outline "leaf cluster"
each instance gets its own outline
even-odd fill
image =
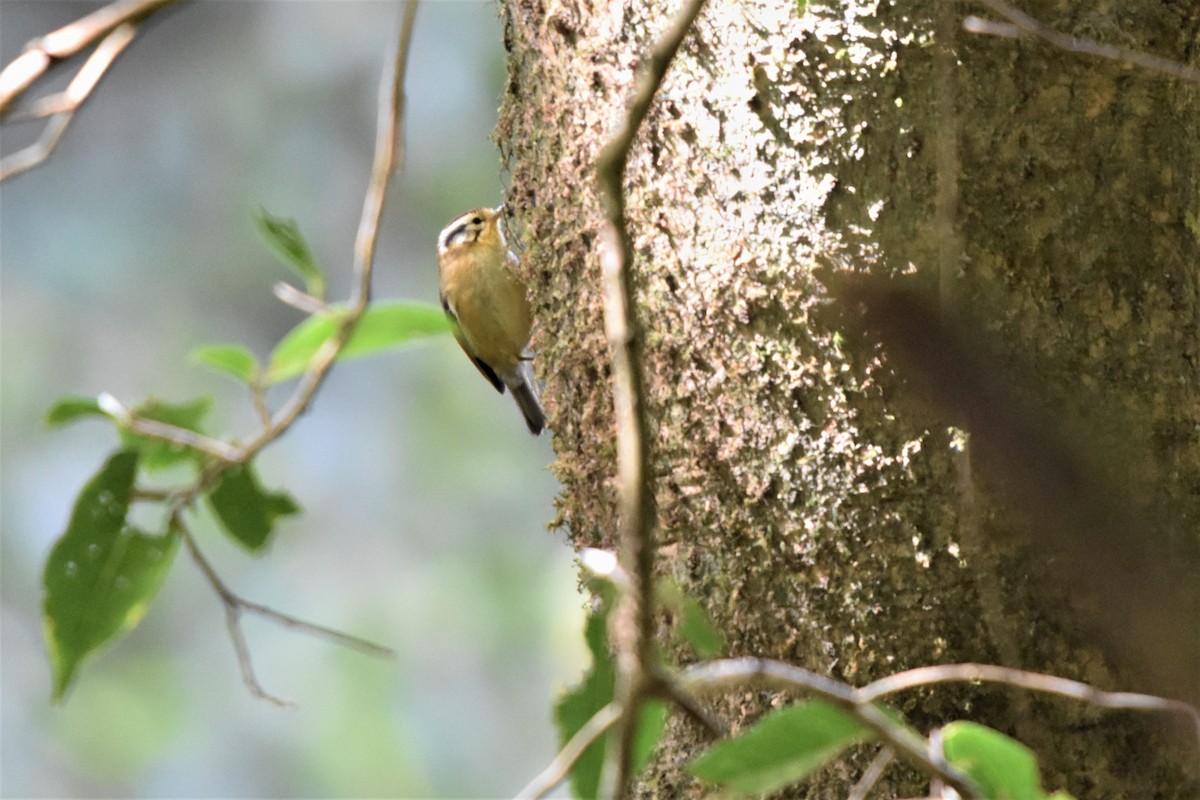
[[[43,622],[53,675],[53,698],[62,699],[84,661],[99,648],[133,629],[144,616],[173,563],[181,538],[194,548],[181,516],[202,501],[224,533],[251,554],[263,553],[269,546],[281,519],[300,513],[301,506],[289,493],[265,488],[252,461],[256,451],[211,439],[205,423],[213,402],[206,396],[174,404],[153,397],[129,410],[107,394],[96,398],[72,396],[58,399],[45,414],[46,425],[57,428],[85,418],[104,418],[115,426],[120,444],[77,495],[67,528],[56,540],[43,571]],[[276,424],[265,411],[265,389],[308,372],[320,351],[341,334],[347,307],[324,304],[326,278],[294,221],[259,212],[254,222],[271,250],[304,282],[306,296],[320,309],[296,325],[274,348],[265,366],[242,344],[210,343],[193,349],[191,359],[248,387],[269,431]],[[339,359],[356,358],[400,347],[449,330],[443,311],[433,304],[399,301],[371,304],[337,354]],[[150,532],[131,524],[129,514],[133,503],[153,504],[161,508],[161,523]],[[145,489],[144,478],[170,468],[184,469],[191,479],[167,489]],[[222,458],[204,443],[216,442],[236,456]]]

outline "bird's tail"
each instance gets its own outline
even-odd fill
[[[535,379],[527,362],[522,362],[517,372],[516,379],[507,385],[510,390],[525,419],[530,432],[535,435],[539,435],[545,427],[545,414],[538,395]]]

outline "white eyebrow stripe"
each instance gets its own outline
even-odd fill
[[[438,248],[439,252],[443,252],[457,239],[465,233],[469,223],[465,222],[457,225],[453,223],[444,230],[439,240]]]
[[[438,244],[438,252],[442,253],[471,227],[476,219],[480,220],[479,225],[482,226],[487,220],[476,210],[465,212],[450,222],[443,230],[439,237]]]

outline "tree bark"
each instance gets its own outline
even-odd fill
[[[1117,63],[1060,51],[1043,42],[970,35],[960,28],[966,6],[908,1],[814,3],[710,1],[670,71],[630,160],[627,181],[645,347],[661,569],[705,605],[726,636],[729,654],[779,658],[858,684],[919,664],[983,661],[1053,673],[1099,685],[1200,699],[1200,266],[1200,87]],[[562,486],[556,522],[577,546],[613,547],[616,524],[613,418],[596,237],[599,218],[594,159],[622,115],[639,62],[675,8],[648,1],[507,0],[503,6],[510,73],[496,138],[512,177],[510,197],[524,232],[517,238],[537,317],[535,345]],[[897,704],[921,728],[968,717],[1015,735],[1037,751],[1047,786],[1085,797],[1200,796],[1195,744],[1156,720],[993,688],[967,687],[904,696]],[[1028,1],[1022,10],[1065,32],[1188,62],[1200,59],[1200,13],[1186,4]],[[685,720],[672,720],[667,739],[638,789],[646,797],[700,796],[682,765],[705,738]],[[788,796],[842,797],[873,754],[864,749]],[[723,700],[718,710],[738,729],[780,699],[749,691]],[[893,766],[878,797],[921,794],[928,786],[912,771]]]

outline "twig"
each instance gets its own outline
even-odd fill
[[[1065,34],[1044,24],[1002,0],[977,0],[993,12],[1007,20],[1007,25],[973,16],[967,16],[963,21],[963,28],[970,32],[1016,38],[1023,34],[1041,39],[1060,49],[1133,64],[1146,69],[1194,82],[1200,82],[1200,70],[1150,54]]]
[[[392,649],[353,635],[331,628],[302,620],[272,608],[234,595],[235,598],[243,609],[275,622],[281,626],[302,632],[369,655],[384,658],[396,658],[396,652]]]
[[[130,431],[149,438],[166,440],[231,464],[240,463],[241,449],[228,443],[176,426],[137,416],[131,413],[123,425]]]
[[[284,281],[279,281],[273,288],[273,292],[280,301],[309,315],[330,313],[330,307],[326,302],[303,291]]]
[[[54,150],[79,107],[84,103],[100,80],[125,48],[132,42],[136,32],[136,24],[124,23],[107,34],[63,92],[43,98],[26,115],[33,118],[52,116],[36,142],[0,160],[0,182],[30,169],[44,162]],[[15,114],[11,117],[15,121],[21,117]]]
[[[416,9],[415,0],[406,3],[398,44],[382,81],[378,104],[375,153],[356,241],[353,267],[354,281],[349,312],[343,317],[336,335],[324,343],[291,397],[273,417],[266,417],[264,427],[250,443],[240,448],[215,469],[216,475],[235,463],[244,463],[288,429],[307,408],[368,306],[375,247],[379,234],[383,205],[401,146],[403,103],[403,86]],[[278,704],[284,702],[265,692],[255,677],[239,622],[242,611],[255,613],[284,626],[322,637],[369,654],[394,656],[389,649],[348,634],[304,621],[257,603],[246,601],[228,589],[201,553],[190,535],[184,537],[193,558],[225,605],[228,624],[246,684],[254,695]],[[179,507],[192,501],[193,496],[179,499]],[[196,492],[204,485],[204,481],[196,483]]]
[[[721,738],[729,734],[728,727],[720,720],[708,712],[695,697],[681,689],[674,680],[660,671],[656,676],[653,692],[658,696],[671,703],[703,728],[711,738]]]
[[[625,216],[624,173],[634,141],[669,66],[703,6],[704,0],[687,0],[667,30],[651,50],[639,78],[622,126],[599,153],[596,166],[598,187],[606,217],[600,231],[600,256],[605,282],[605,319],[613,366],[613,386],[617,436],[620,560],[633,581],[615,612],[614,639],[617,667],[616,701],[622,711],[613,748],[609,749],[601,779],[601,796],[621,798],[628,796],[632,748],[641,706],[648,692],[653,665],[653,633],[654,615],[653,580],[655,509],[650,463],[650,452],[643,368],[643,338],[635,304],[632,268],[633,247]]]
[[[97,85],[136,35],[139,21],[177,0],[125,0],[105,7],[27,44],[24,52],[0,72],[0,119],[10,122],[50,117],[36,142],[0,160],[0,182],[33,168],[42,163],[51,155],[78,110],[90,96]],[[24,109],[14,109],[15,102],[55,64],[82,52],[94,44],[94,50],[64,91],[41,98]]]
[[[256,602],[245,599],[228,587],[199,548],[189,528],[184,524],[180,511],[176,510],[172,515],[171,526],[183,541],[192,559],[224,606],[226,620],[244,682],[252,695],[282,707],[294,707],[295,703],[280,698],[266,691],[256,677],[247,643],[240,622],[243,613],[252,613],[286,627],[379,657],[395,658],[395,651],[364,639],[303,620]]]
[[[348,312],[342,317],[336,334],[325,342],[315,355],[293,394],[252,441],[243,447],[239,460],[244,462],[288,429],[308,407],[332,365],[357,326],[369,303],[375,251],[389,179],[402,160],[404,95],[403,88],[417,2],[410,0],[405,5],[399,41],[391,60],[391,67],[381,83],[378,105],[375,152],[354,248],[353,283]]]
[[[546,769],[527,784],[515,797],[521,800],[528,798],[535,800],[544,797],[562,781],[583,753],[618,721],[622,713],[619,705],[614,702],[608,704],[595,713],[572,737]]]
[[[945,762],[936,749],[927,747],[923,740],[914,738],[910,730],[884,714],[875,703],[888,695],[914,688],[949,682],[989,682],[1076,699],[1101,708],[1162,712],[1185,715],[1191,720],[1200,745],[1200,710],[1188,703],[1145,694],[1103,691],[1084,683],[1055,676],[992,665],[970,663],[922,667],[898,673],[857,688],[817,673],[777,661],[752,658],[741,658],[710,662],[685,669],[678,678],[678,684],[684,692],[709,692],[749,685],[801,691],[818,696],[839,706],[873,729],[881,741],[933,777],[944,781],[960,793],[968,796],[977,791],[965,776]]]
[[[115,29],[127,23],[136,23],[178,0],[119,0],[54,31],[28,43],[23,53],[0,72],[0,119],[4,118],[12,106],[53,64],[76,55],[108,36]]]
[[[881,748],[864,773],[851,789],[846,800],[865,800],[878,782],[887,768],[894,761],[895,751],[889,746],[885,745]]]
[[[1051,675],[986,664],[964,663],[921,667],[894,674],[876,681],[855,691],[862,702],[874,702],[887,695],[914,688],[938,683],[974,681],[1003,684],[1038,692],[1054,694],[1082,701],[1101,708],[1153,711],[1182,714],[1191,718],[1200,745],[1200,710],[1191,704],[1151,695],[1126,692],[1107,692],[1078,681]]]
[[[233,644],[244,683],[252,696],[281,708],[296,708],[295,702],[270,693],[260,683],[254,670],[247,642],[240,624],[242,608],[233,604],[224,604],[226,623]]]
[[[773,660],[753,658],[723,659],[698,665],[684,669],[677,680],[682,690],[690,692],[709,692],[752,685],[776,689],[797,690],[820,697],[843,709],[874,731],[880,740],[930,776],[944,780],[964,797],[981,797],[979,791],[972,780],[937,754],[929,752],[925,740],[914,734],[912,730],[891,718],[869,700],[860,697],[854,687],[821,674]]]

